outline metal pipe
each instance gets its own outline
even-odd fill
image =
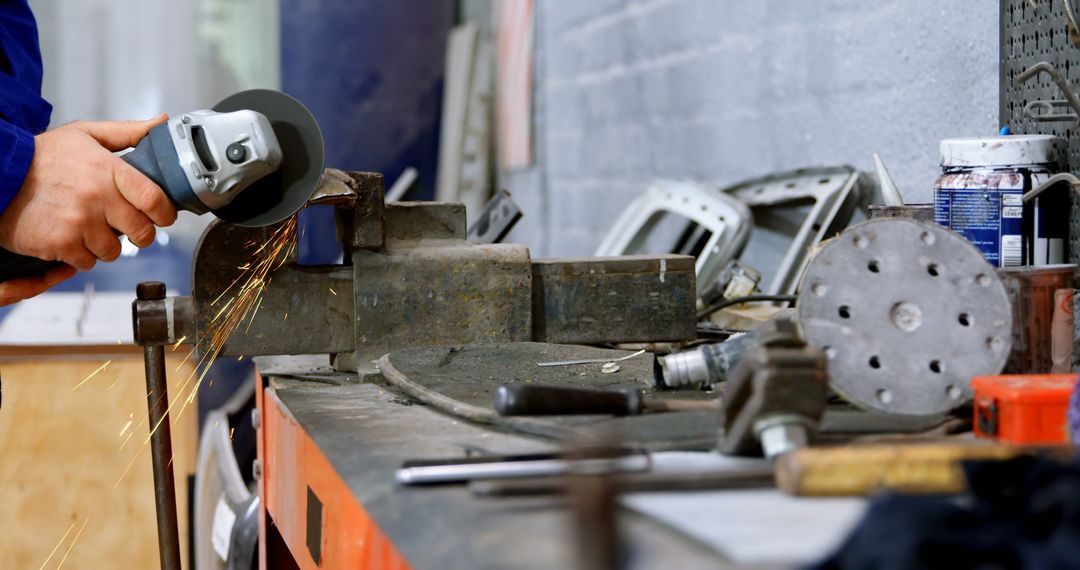
[[[164,346],[160,344],[144,345],[144,354],[149,420],[151,453],[153,468],[160,562],[162,570],[180,570],[180,547],[174,475],[172,461],[171,429],[168,414],[169,405]],[[165,285],[157,282],[139,283],[137,288],[136,315],[140,301],[158,301],[165,298]],[[136,337],[140,337],[136,318]]]

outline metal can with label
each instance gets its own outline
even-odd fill
[[[1011,135],[980,138],[943,139],[940,144],[942,175],[934,185],[934,220],[964,236],[979,249],[990,264],[999,267],[1063,263],[1068,230],[1068,207],[1045,207],[1051,204],[1024,204],[1023,195],[1057,172],[1059,165],[1058,151],[1060,139],[1049,135]]]

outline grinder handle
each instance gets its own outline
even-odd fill
[[[595,390],[550,386],[520,385],[502,385],[497,388],[494,398],[494,410],[502,416],[573,415],[602,414],[625,415],[641,414],[643,401],[641,391],[633,389],[613,390]]]
[[[63,264],[57,261],[46,261],[33,257],[19,254],[0,248],[0,283],[13,279],[40,275],[52,268]],[[123,160],[134,167],[164,189],[163,176],[155,158],[150,136],[145,136],[132,151],[120,156]],[[154,129],[165,127],[160,125]]]

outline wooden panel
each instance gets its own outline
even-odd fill
[[[375,568],[389,570],[407,570],[410,566],[357,500],[320,450],[277,398],[271,387],[262,393],[261,407],[263,447],[259,451],[263,464],[261,490],[266,511],[273,520],[299,568],[306,570],[322,568]],[[320,505],[313,511],[309,503],[313,496]],[[279,567],[272,559],[268,564],[269,568]],[[321,559],[316,562],[312,552]],[[310,520],[313,513],[319,518]]]
[[[157,568],[159,564],[149,444],[144,444],[148,433],[144,365],[140,354],[97,356],[83,354],[62,358],[23,359],[1,363],[3,401],[0,410],[0,568],[40,568],[74,522],[74,528],[53,555],[49,567],[55,567],[74,542],[63,568]],[[182,548],[187,553],[187,477],[194,471],[196,442],[196,415],[193,403],[172,426]],[[171,396],[178,394],[177,387],[192,373],[190,362],[180,368],[183,350],[167,354]],[[111,357],[111,364],[81,386],[72,390]],[[74,536],[89,518],[77,541]],[[133,424],[123,431],[130,418]]]

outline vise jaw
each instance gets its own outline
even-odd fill
[[[529,341],[590,344],[617,342],[678,342],[695,338],[695,278],[693,257],[672,255],[599,258],[532,260],[526,246],[510,244],[473,244],[466,240],[466,213],[462,204],[430,202],[384,204],[382,174],[328,170],[310,204],[334,205],[337,235],[343,251],[344,265],[303,266],[290,258],[271,274],[258,313],[226,341],[220,355],[332,354],[339,369],[373,371],[373,361],[391,351],[414,346],[448,346]],[[274,228],[246,228],[215,222],[206,229],[193,255],[193,292],[198,346],[219,307],[213,303],[238,276],[250,253],[241,244],[265,241]]]

